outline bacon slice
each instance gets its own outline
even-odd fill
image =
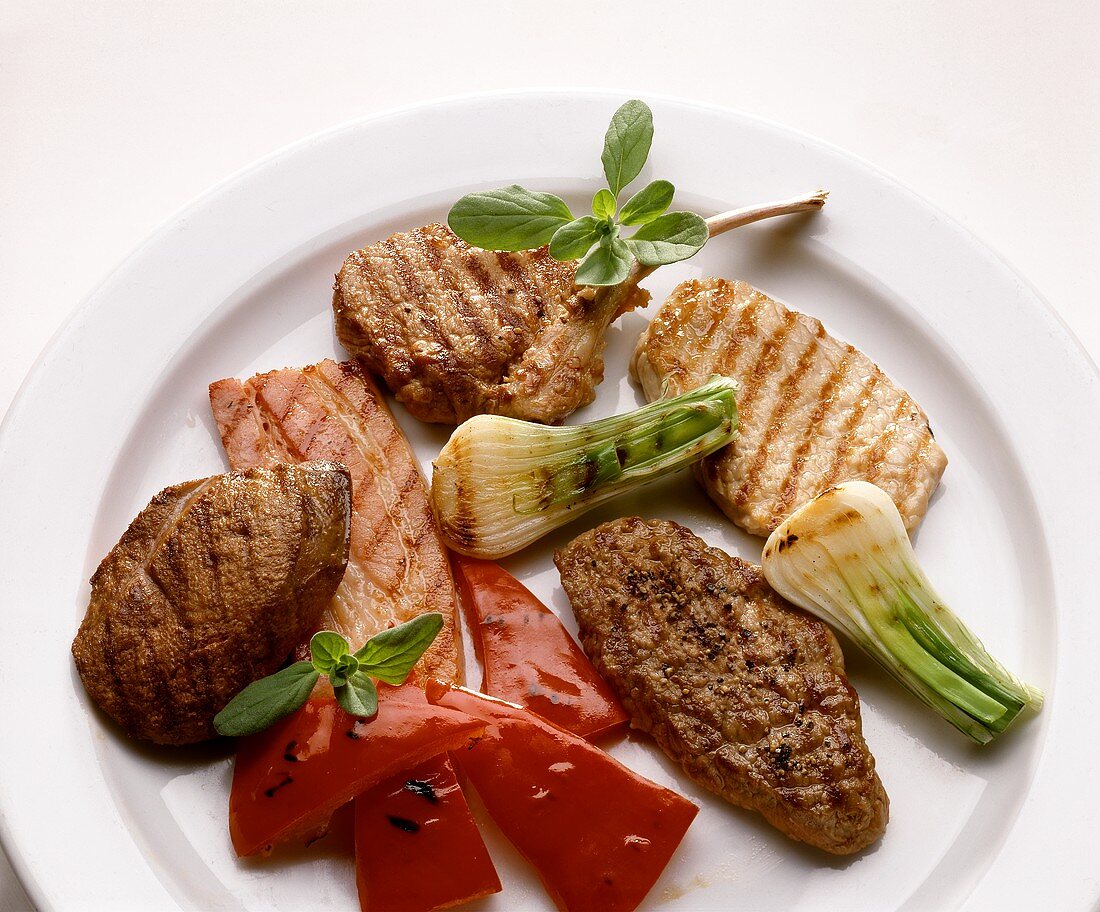
[[[339,631],[355,649],[377,632],[426,612],[438,611],[444,616],[444,627],[418,666],[418,674],[457,681],[459,673],[459,639],[456,633],[457,596],[446,551],[432,514],[426,484],[409,445],[374,382],[356,362],[326,361],[300,369],[285,369],[257,375],[245,382],[234,379],[217,380],[209,389],[211,406],[232,469],[324,459],[347,466],[352,480],[352,517],[349,560],[344,577],[317,628]]]

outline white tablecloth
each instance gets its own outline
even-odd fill
[[[1100,177],[1100,82],[1096,68],[1100,7],[1095,0],[936,2],[603,2],[343,2],[24,2],[4,4],[0,28],[0,415],[50,336],[91,289],[160,222],[210,185],[262,155],[315,131],[385,108],[457,93],[505,88],[587,86],[678,95],[742,109],[817,135],[879,165],[961,221],[1037,286],[1094,356],[1100,355]],[[29,909],[8,866],[0,859],[0,910]]]

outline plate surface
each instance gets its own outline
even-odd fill
[[[682,278],[712,275],[746,279],[860,347],[923,405],[951,462],[915,545],[932,580],[999,658],[1047,693],[1046,709],[991,747],[977,748],[894,686],[851,647],[845,647],[851,679],[863,699],[865,734],[892,802],[891,822],[881,843],[854,858],[835,859],[788,841],[748,813],[729,808],[690,785],[650,742],[629,738],[612,749],[624,761],[704,806],[679,853],[644,908],[737,910],[1019,908],[1090,909],[1100,894],[1094,851],[1100,798],[1087,784],[1099,738],[1090,725],[1094,657],[1100,644],[1090,523],[1100,512],[1096,467],[1100,382],[1089,360],[1034,291],[960,227],[881,173],[837,150],[764,121],[671,100],[652,99],[657,135],[647,171],[677,183],[679,205],[707,213],[827,186],[833,193],[823,213],[750,226],[716,240],[690,262],[659,270],[646,284],[658,302]],[[68,654],[95,566],[150,496],[168,484],[225,470],[205,388],[214,379],[341,356],[328,310],[332,276],[349,250],[403,228],[438,219],[461,193],[514,181],[562,194],[580,210],[598,187],[600,137],[622,95],[522,93],[468,98],[386,114],[307,140],[237,175],[175,217],[118,269],[57,336],[29,376],[0,433],[0,577],[3,581],[0,727],[13,743],[0,757],[0,835],[32,899],[42,909],[356,909],[346,827],[305,852],[240,864],[232,856],[225,820],[231,757],[223,746],[164,752],[126,741],[88,704]],[[575,628],[550,558],[553,548],[602,520],[632,513],[677,519],[716,545],[756,562],[762,542],[730,526],[685,473],[584,517],[506,564]],[[569,420],[586,420],[636,406],[643,398],[625,375],[628,356],[648,314],[630,314],[612,329],[598,400]],[[474,909],[552,909],[530,871],[489,823],[484,828],[506,889]],[[446,439],[446,430],[420,424],[396,410],[425,467]]]

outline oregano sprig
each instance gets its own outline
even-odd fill
[[[549,245],[550,256],[560,261],[579,259],[576,283],[596,286],[613,285],[625,280],[635,260],[650,267],[676,262],[697,254],[709,238],[706,223],[699,215],[689,212],[669,212],[675,187],[666,180],[655,180],[634,194],[619,210],[617,201],[622,191],[638,177],[648,157],[653,139],[652,111],[642,100],[627,101],[614,114],[606,133],[601,160],[608,187],[597,192],[591,203],[592,214],[575,217],[565,202],[552,194],[530,191],[518,185],[466,195],[454,204],[447,219],[452,231],[471,245],[489,250],[514,251]],[[638,227],[632,236],[622,236],[622,226]]]
[[[403,684],[417,662],[434,641],[443,625],[443,616],[438,613],[426,613],[374,636],[356,652],[352,653],[346,638],[332,631],[319,631],[310,641],[310,660],[297,662],[244,688],[214,719],[215,730],[223,736],[238,737],[256,733],[300,708],[307,700],[321,676],[327,676],[340,706],[351,715],[368,718],[377,713],[377,690],[374,679],[393,685]]]

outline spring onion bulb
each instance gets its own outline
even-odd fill
[[[736,380],[717,376],[701,386],[678,397],[660,399],[632,412],[577,426],[552,427],[497,415],[477,415],[458,427],[434,463],[432,495],[441,530],[452,549],[480,558],[499,558],[516,551],[599,504],[683,468],[730,443],[737,430]]]
[[[986,743],[1002,733],[1026,706],[1039,710],[1043,693],[1017,679],[1002,666],[939,598],[919,565],[895,505],[883,490],[865,481],[852,481],[833,487],[796,511],[771,534],[764,548],[763,571],[770,585],[784,598],[840,629],[915,695],[975,741]]]

